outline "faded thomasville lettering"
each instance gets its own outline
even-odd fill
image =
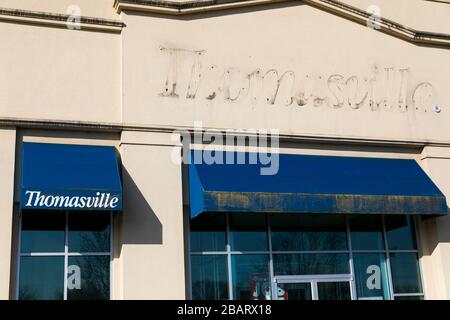
[[[428,82],[418,82],[411,84],[410,69],[406,67],[381,67],[374,64],[368,74],[363,76],[336,74],[321,75],[317,74],[303,74],[298,71],[256,68],[242,71],[240,68],[203,64],[203,58],[207,52],[203,50],[189,50],[173,48],[160,48],[161,53],[168,63],[162,90],[158,95],[165,98],[205,100],[213,101],[246,102],[253,104],[263,104],[291,107],[328,107],[332,109],[355,109],[367,108],[372,111],[396,111],[404,113],[410,111],[437,111],[438,104],[433,85]],[[180,75],[181,70],[188,70],[189,76]]]

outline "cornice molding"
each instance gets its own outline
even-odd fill
[[[169,125],[165,126],[157,125],[143,125],[112,123],[108,123],[81,121],[55,120],[46,120],[0,117],[0,128],[16,128],[37,129],[67,131],[104,132],[120,133],[124,131],[163,133],[170,133],[184,131],[194,133],[196,129],[192,127],[177,126]],[[293,134],[280,132],[279,136],[281,141],[286,142],[347,145],[370,146],[392,147],[401,148],[422,148],[426,146],[443,147],[450,148],[450,141],[437,141],[417,139],[412,140],[396,139],[382,139],[374,138],[315,135]],[[213,132],[226,132],[227,128],[209,128],[205,127],[202,131]],[[239,134],[248,135],[248,132],[236,130],[235,134]]]
[[[391,20],[381,17],[375,17],[369,13],[363,10],[336,0],[211,0],[191,1],[141,0],[115,0],[114,6],[118,13],[126,11],[149,12],[172,15],[182,15],[244,7],[285,2],[301,2],[312,6],[349,20],[365,25],[376,23],[377,29],[379,31],[415,44],[450,47],[450,34],[432,32],[416,30],[412,28]]]
[[[312,6],[361,24],[367,25],[370,23],[376,23],[379,29],[373,29],[405,40],[414,43],[450,47],[450,34],[440,33],[425,31],[421,31],[404,25],[389,19],[381,17],[374,17],[372,14],[360,9],[336,0],[303,0],[303,2]]]
[[[0,8],[0,21],[50,26],[50,27],[67,28],[72,25],[70,23],[71,16],[66,14],[60,14],[44,12],[22,10],[18,9]],[[84,16],[79,16],[79,30],[101,31],[106,32],[120,33],[125,24],[121,21],[104,19]]]
[[[291,1],[289,0],[197,0],[177,1],[155,0],[115,0],[114,7],[118,13],[119,13],[125,10],[131,11],[150,12],[173,15],[184,15],[205,12],[252,6],[266,4],[285,2]]]

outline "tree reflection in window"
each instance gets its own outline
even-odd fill
[[[271,227],[272,247],[274,251],[316,251],[339,250],[347,250],[346,225],[344,216],[332,215],[307,215],[284,214],[280,215],[274,215],[270,217],[271,221]]]
[[[110,288],[111,234],[110,229],[111,216],[109,212],[55,212],[51,214],[42,210],[42,212],[24,212],[22,216],[22,238],[29,237],[28,245],[21,247],[19,278],[19,299],[43,299],[52,300],[65,298],[65,291],[68,299],[96,300],[100,299],[105,300],[110,298]],[[49,240],[51,235],[55,238],[55,219],[62,222],[56,230],[62,234],[57,238],[62,240],[61,246],[69,250],[63,251],[53,245]],[[67,270],[67,282],[63,281]],[[39,242],[39,247],[34,243]],[[41,251],[36,251],[37,247]],[[68,230],[67,234],[64,230]]]
[[[275,275],[292,275],[337,274],[350,274],[348,259],[348,254],[344,253],[330,253],[332,254],[324,253],[310,253],[306,254],[274,254],[273,259]]]
[[[77,252],[81,253],[96,252],[110,252],[110,217],[109,213],[100,213],[86,212],[80,213],[78,212],[69,214],[69,252]]]
[[[110,292],[109,287],[110,278],[109,267],[110,260],[109,256],[78,256],[69,258],[68,266],[75,266],[79,267],[79,275],[74,272],[76,274],[68,274],[68,300],[104,300],[109,299]],[[78,275],[80,278],[79,286],[73,286],[74,282],[76,283]]]

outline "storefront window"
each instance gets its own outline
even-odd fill
[[[389,289],[387,267],[385,253],[355,253],[353,256],[353,263],[355,271],[356,282],[356,287],[358,299],[365,300],[385,300],[389,299]]]
[[[192,252],[217,251],[224,251],[226,246],[226,222],[225,215],[210,214],[206,215],[201,215],[190,222],[190,246]]]
[[[309,215],[287,214],[285,215],[278,215],[271,217],[271,227],[272,249],[275,251],[316,251],[339,250],[347,250],[347,245],[345,216],[333,215]]]
[[[109,252],[110,244],[109,224],[110,224],[108,215],[77,212],[69,214],[68,247],[69,252],[80,252],[84,253],[93,252]]]
[[[227,259],[227,255],[196,255],[191,257],[192,280],[192,291],[193,299],[200,300],[210,299],[219,300],[228,299],[228,282]]]
[[[422,300],[424,299],[423,295],[416,295],[414,296],[397,296],[396,295],[395,300]]]
[[[65,240],[64,236],[65,232],[65,215],[60,212],[38,211],[32,214],[26,214],[22,220],[21,245],[21,253],[42,252],[64,252]]]
[[[348,282],[317,282],[318,290],[318,295],[321,300],[351,300],[351,295],[350,286]]]
[[[25,256],[21,257],[20,266],[20,274],[19,299],[26,300],[59,300],[64,298],[64,257],[37,257]]]
[[[271,300],[271,291],[269,271],[269,255],[233,255],[232,258],[233,282],[233,291],[235,299],[244,300]]]
[[[221,215],[208,213],[195,218],[191,222],[190,244],[191,258],[190,262],[192,299],[307,299],[345,300],[350,299],[380,300],[395,299],[423,299],[416,239],[413,219],[407,216],[357,215],[351,216],[347,215],[263,214],[230,213]]]
[[[412,216],[398,215],[384,216],[387,242],[389,250],[389,257],[391,272],[393,292],[395,300],[404,299],[412,300],[423,299],[423,291],[420,272],[419,261],[416,238],[416,233]]]
[[[394,294],[413,294],[422,293],[422,288],[420,280],[420,275],[418,263],[418,258],[416,253],[390,253],[390,262],[393,282],[393,286]]]
[[[349,259],[348,254],[343,254],[339,253],[331,254],[320,253],[314,254],[309,253],[307,254],[274,254],[273,257],[274,271],[275,275],[312,275],[335,274],[350,274],[349,265]]]
[[[110,260],[110,256],[82,256],[78,257],[70,256],[68,259],[68,267],[69,275],[72,270],[72,276],[79,272],[81,276],[78,284],[76,279],[71,279],[70,274],[67,280],[73,280],[68,282],[67,295],[68,300],[108,300],[110,297],[109,286],[110,288],[110,274],[109,270]]]
[[[384,250],[383,230],[381,216],[379,215],[356,215],[350,217],[349,221],[351,233],[352,247],[353,250]]]
[[[387,238],[389,245],[389,250],[417,250],[415,235],[414,225],[411,216],[401,215],[397,215],[395,216],[388,216],[385,218],[386,224],[386,228]]]
[[[312,294],[311,285],[309,282],[303,283],[284,283],[278,284],[278,290],[276,298],[278,300],[301,300],[308,301],[313,299]]]
[[[67,299],[71,300],[80,299],[110,299],[110,284],[111,238],[110,225],[111,217],[110,213],[100,212],[75,212],[71,213],[59,211],[23,211],[21,221],[19,276],[18,299]]]
[[[230,242],[232,251],[264,251],[268,250],[268,242],[266,220],[265,215],[255,214],[232,214],[230,217]]]

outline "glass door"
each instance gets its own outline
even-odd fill
[[[333,275],[328,278],[326,277],[322,277],[314,278],[310,276],[285,276],[275,277],[274,287],[275,299],[278,300],[352,300],[351,277],[347,275],[339,276]]]
[[[332,282],[324,281],[322,282],[316,282],[318,300],[351,300],[351,296],[350,283],[349,281],[340,281]]]
[[[279,283],[277,286],[277,300],[302,300],[306,301],[309,300],[313,300],[312,282],[287,282],[285,283]]]

